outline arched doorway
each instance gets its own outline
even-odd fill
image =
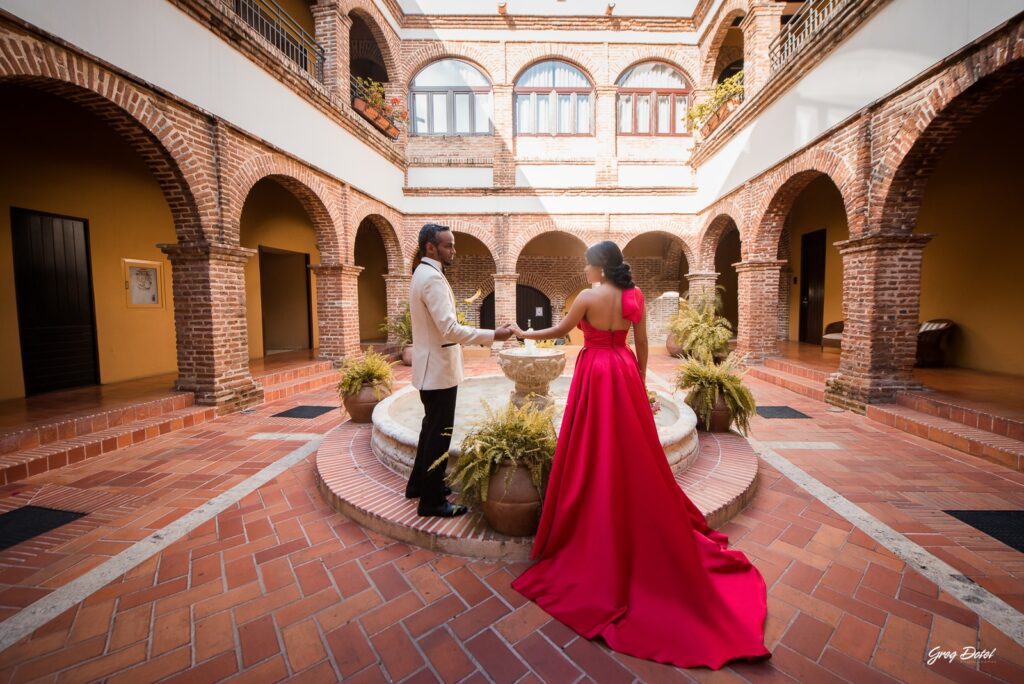
[[[388,316],[386,282],[384,277],[388,272],[388,257],[383,238],[374,221],[381,220],[368,217],[362,221],[357,229],[355,244],[355,263],[363,269],[358,275],[359,340],[363,344],[381,343],[385,341],[385,335],[380,328]]]
[[[7,82],[0,85],[0,117],[5,129],[0,176],[0,352],[6,361],[0,369],[0,400],[95,383],[102,384],[174,372],[177,368],[174,310],[170,265],[157,244],[177,242],[175,218],[154,168],[157,154],[140,155],[139,144],[145,136],[129,137],[125,113],[101,116],[82,104],[91,96],[83,91],[77,100],[44,91],[48,83],[40,81],[30,86]]]
[[[659,342],[666,337],[669,320],[679,311],[679,298],[689,288],[686,276],[691,271],[683,240],[677,236],[661,231],[642,234],[631,239],[623,249],[623,256],[630,265],[634,281],[644,293],[648,306],[648,337]]]
[[[516,263],[516,271],[519,275],[518,285],[525,285],[539,292],[544,299],[532,293],[523,293],[529,297],[526,304],[521,304],[517,286],[517,323],[536,321],[547,321],[548,325],[558,323],[567,311],[567,301],[586,286],[582,273],[585,263],[586,246],[581,239],[569,233],[555,230],[541,233],[529,240],[520,251]]]
[[[379,83],[389,83],[389,76],[383,52],[368,21],[356,11],[349,15],[352,22],[349,34],[349,60],[350,72],[353,79],[358,78],[370,79]]]
[[[552,305],[551,299],[538,289],[527,285],[516,284],[516,323],[524,330],[530,327],[540,329],[553,326]],[[494,292],[485,297],[480,309],[481,327],[493,329],[495,325],[495,311]]]
[[[738,331],[739,311],[739,289],[738,274],[734,265],[742,260],[740,233],[735,223],[730,220],[721,233],[714,252],[714,270],[718,273],[717,285],[722,287],[722,315],[732,324],[734,333]]]
[[[317,345],[316,294],[316,283],[309,266],[319,264],[320,259],[313,222],[297,198],[287,189],[271,177],[258,181],[251,189],[242,208],[240,224],[240,246],[257,250],[257,255],[245,267],[247,315],[250,358],[259,358],[278,353],[314,349]]]

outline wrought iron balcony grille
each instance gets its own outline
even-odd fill
[[[324,71],[325,53],[323,48],[290,16],[273,0],[224,0],[237,15],[285,56],[304,71],[310,74],[319,82],[324,83]]]
[[[847,7],[853,4],[855,0],[806,0],[803,5],[782,28],[779,34],[772,42],[769,48],[770,67],[773,74],[785,64],[811,39],[819,33],[840,13]]]

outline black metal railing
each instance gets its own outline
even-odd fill
[[[779,34],[772,42],[769,49],[771,71],[775,72],[785,64],[812,38],[824,29],[832,19],[856,0],[806,0],[803,5],[782,28]]]
[[[323,48],[289,15],[273,0],[224,0],[238,16],[289,59],[320,82],[324,83],[324,73],[325,53]]]

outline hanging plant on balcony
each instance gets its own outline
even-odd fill
[[[364,117],[392,139],[397,138],[400,129],[408,120],[409,114],[401,98],[397,97],[387,98],[383,84],[370,78],[356,77],[353,80],[353,107]]]
[[[722,111],[721,119],[739,105],[744,95],[743,77],[745,73],[741,70],[717,85],[708,99],[690,109],[687,116],[696,126],[702,126]]]

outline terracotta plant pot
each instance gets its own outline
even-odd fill
[[[368,386],[363,386],[359,392],[353,395],[346,395],[342,400],[344,406],[346,411],[349,415],[352,422],[359,423],[367,423],[371,422],[372,414],[374,408],[380,401],[376,396],[372,387]],[[382,399],[390,393],[385,393],[381,398]]]
[[[728,432],[732,422],[732,416],[723,396],[719,393],[718,399],[711,413],[710,423],[710,427],[705,425],[699,414],[697,416],[697,427],[701,430],[713,432]]]
[[[399,129],[392,124],[387,127],[386,134],[393,139],[397,139],[399,133]]]
[[[362,113],[365,112],[367,105],[366,101],[361,98],[355,98],[353,102],[353,107],[358,111]]]
[[[408,366],[412,366],[412,345],[406,345],[403,350],[401,354],[401,358],[403,365]]]
[[[540,494],[533,483],[528,469],[524,467],[516,467],[511,475],[511,480],[506,484],[506,479],[512,466],[499,466],[491,474],[487,499],[482,506],[485,519],[494,530],[508,536],[529,536],[535,534],[539,523],[541,500]]]
[[[677,357],[682,353],[682,348],[679,344],[677,339],[673,334],[669,333],[666,339],[666,348],[670,356]]]
[[[367,103],[363,113],[372,121],[377,120],[380,115],[379,110],[372,106]]]

